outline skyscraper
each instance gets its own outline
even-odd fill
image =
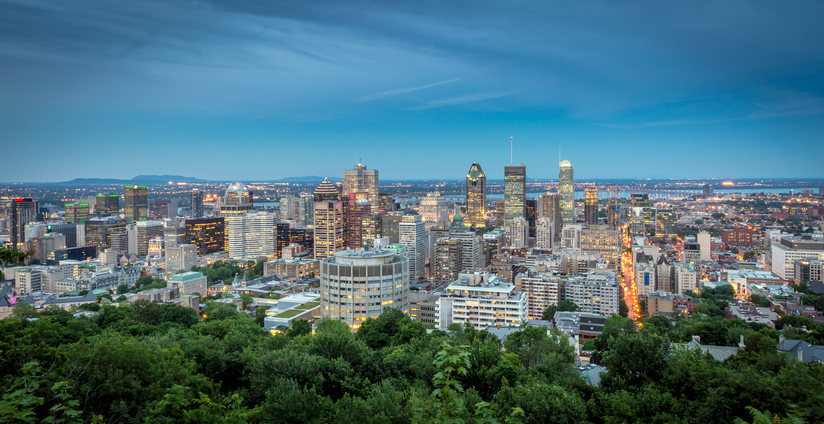
[[[536,225],[536,247],[540,249],[553,249],[554,237],[556,232],[554,228],[556,223],[546,217],[540,217]]]
[[[538,217],[545,217],[554,224],[553,227],[555,235],[559,235],[563,220],[561,211],[560,196],[555,193],[546,193],[540,195],[538,201]]]
[[[349,204],[347,210],[347,227],[346,246],[352,249],[358,249],[363,247],[363,216],[371,214],[371,207],[367,198],[368,193],[350,193],[348,198]]]
[[[333,256],[335,252],[344,250],[346,237],[345,230],[345,209],[342,201],[325,201],[315,201],[314,210],[314,255],[315,259],[321,259]],[[316,199],[318,194],[316,190]]]
[[[598,189],[594,187],[586,188],[585,193],[585,221],[587,225],[597,225],[598,221]]]
[[[96,196],[95,214],[112,216],[119,215],[120,206],[119,205],[119,195],[115,194],[100,194]]]
[[[225,234],[227,250],[231,259],[246,259],[264,256],[270,258],[275,258],[274,250],[276,245],[275,234],[275,227],[276,219],[274,215],[263,213],[251,213],[244,215],[233,215],[225,218]]]
[[[529,237],[533,239],[536,237],[537,210],[537,201],[533,198],[526,198],[525,203],[525,219],[528,221]]]
[[[426,240],[426,229],[420,215],[404,215],[399,225],[399,243],[407,248],[406,255],[409,259],[409,277],[412,280],[425,276],[425,261],[427,245]]]
[[[25,228],[26,224],[36,221],[36,217],[39,203],[31,198],[16,198],[12,203],[11,231],[10,240],[13,248],[19,248],[25,241]]]
[[[575,205],[574,192],[574,182],[573,169],[571,163],[567,160],[565,160],[560,163],[559,172],[559,189],[562,223],[561,227],[575,223],[575,216],[574,209]]]
[[[65,213],[64,218],[66,223],[84,224],[89,217],[89,211],[90,207],[88,203],[76,203],[72,204],[65,204]]]
[[[124,202],[125,206],[124,210],[125,218],[131,223],[139,221],[147,221],[148,215],[147,186],[135,185],[129,185],[124,187]]]
[[[327,177],[322,182],[314,192],[314,198],[315,202],[330,201],[337,201],[341,200],[341,194],[340,189],[329,181]]]
[[[185,222],[185,242],[188,244],[193,244],[197,246],[197,255],[204,256],[213,253],[225,250],[225,219],[221,217],[215,218],[187,219]]]
[[[424,222],[428,223],[428,225],[441,225],[449,221],[447,203],[443,196],[438,192],[431,193],[427,193],[427,196],[421,199],[420,208],[420,213]],[[464,220],[465,224],[468,224],[468,217]]]
[[[223,199],[218,199],[218,203],[215,208],[217,215],[225,217],[229,216],[244,215],[252,211],[253,207],[252,192],[246,189],[245,185],[239,182],[228,185]]]
[[[343,170],[343,193],[364,192],[368,193],[368,198],[370,205],[379,205],[379,179],[377,170],[368,170],[365,165],[359,163],[351,170]]]
[[[203,194],[201,190],[197,189],[193,189],[191,195],[191,208],[192,212],[191,217],[194,218],[199,218],[204,215],[203,202]]]
[[[620,224],[620,206],[618,203],[616,198],[612,197],[609,199],[608,210],[608,224],[609,228],[614,229],[619,228]]]
[[[642,194],[631,194],[631,203],[632,207],[638,207],[643,208],[643,224],[646,229],[651,225],[651,216],[649,194],[644,193]]]
[[[520,164],[518,165],[505,165],[504,174],[504,190],[505,212],[505,218],[504,225],[509,225],[512,219],[525,216],[525,184],[526,170],[525,165]]]
[[[466,210],[467,214],[465,219],[465,223],[472,227],[481,228],[486,226],[486,177],[478,163],[473,163],[468,172],[466,178],[466,187],[465,192],[467,205]]]
[[[298,217],[299,217],[298,223],[303,227],[312,227],[314,218],[314,204],[315,200],[313,194],[309,193],[302,193],[298,196],[300,197]]]

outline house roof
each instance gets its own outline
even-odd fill
[[[738,354],[739,348],[737,347],[706,345],[700,345],[697,341],[693,340],[688,343],[674,343],[671,345],[675,347],[686,348],[699,349],[705,354],[709,353],[716,361],[723,361],[729,357]]]
[[[813,345],[803,340],[783,339],[776,347],[777,350],[781,352],[788,352],[793,357],[803,362],[811,362],[815,361],[824,362],[824,346]]]

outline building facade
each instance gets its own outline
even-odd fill
[[[202,256],[226,250],[225,243],[225,218],[221,217],[211,218],[187,219],[185,222],[185,243],[197,245],[197,255]]]
[[[487,223],[486,208],[486,178],[479,163],[473,163],[470,168],[467,174],[465,191],[466,197],[466,209],[467,215],[464,221],[468,226],[478,228],[486,227]]]
[[[525,217],[525,191],[526,169],[525,165],[519,164],[517,165],[505,165],[504,170],[504,205],[505,209],[504,224],[506,226],[510,225],[511,221],[516,218],[521,218]]]
[[[359,163],[351,170],[343,170],[343,193],[363,192],[367,193],[370,205],[379,205],[379,175],[378,170],[370,170],[364,165]]]
[[[148,220],[148,209],[147,186],[143,185],[128,185],[124,187],[124,213],[125,217],[129,223]]]
[[[561,216],[563,225],[575,224],[575,218],[574,179],[573,168],[571,164],[568,160],[565,160],[560,163],[559,170],[559,192],[561,212]]]

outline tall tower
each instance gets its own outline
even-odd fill
[[[38,202],[30,198],[15,198],[12,202],[11,233],[9,238],[13,248],[19,248],[25,241],[25,227],[27,223],[36,221],[36,216],[38,208]]]
[[[406,246],[406,255],[409,259],[409,275],[410,281],[425,276],[426,238],[426,232],[425,225],[420,215],[404,215],[399,225],[399,244]]]
[[[643,209],[643,227],[648,228],[651,224],[651,216],[649,194],[645,193],[639,193],[635,194],[631,194],[631,203],[632,207],[639,207]]]
[[[575,219],[574,208],[575,204],[574,193],[574,184],[573,169],[571,163],[567,160],[565,160],[560,163],[559,172],[559,190],[561,210],[563,225],[575,224]]]
[[[594,187],[590,187],[585,190],[585,221],[588,226],[597,225],[598,221],[598,189]]]
[[[505,214],[504,226],[509,225],[512,219],[525,216],[525,183],[526,169],[524,164],[518,165],[505,165],[504,174],[505,179],[504,186]]]
[[[124,200],[125,206],[124,210],[125,218],[131,223],[142,221],[146,221],[148,216],[147,186],[143,185],[129,185],[124,187]]]
[[[610,190],[611,195],[608,206],[608,222],[609,228],[614,229],[619,228],[620,224],[620,207],[615,196],[615,189]]]
[[[191,195],[191,199],[192,207],[191,205],[192,214],[192,218],[198,218],[204,216],[203,205],[203,194],[201,190],[197,189],[193,189]]]
[[[341,193],[338,187],[331,183],[328,178],[324,178],[323,182],[317,188],[314,193],[314,198],[315,202],[328,201],[339,201],[341,198]]]
[[[115,194],[100,194],[96,196],[95,212],[96,214],[115,215],[119,215],[119,195]]]
[[[365,165],[358,163],[353,170],[343,170],[343,193],[364,192],[368,193],[368,198],[370,205],[379,205],[379,179],[377,170],[368,170]]]
[[[562,226],[562,217],[559,194],[555,193],[547,193],[539,195],[538,213],[538,217],[546,217],[550,222],[554,224],[553,227],[556,235],[560,235],[560,229]]]
[[[486,177],[478,163],[473,163],[468,172],[466,178],[466,189],[467,215],[465,221],[471,227],[481,228],[486,227]]]

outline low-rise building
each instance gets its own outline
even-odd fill
[[[517,326],[527,318],[527,297],[525,293],[517,291],[514,284],[504,282],[499,276],[483,272],[460,273],[458,280],[449,285],[438,301],[435,312],[436,324],[439,329],[445,329],[452,323],[464,324],[469,323],[479,330],[489,327],[506,326]]]
[[[554,318],[555,325],[560,331],[573,336],[578,336],[583,340],[590,340],[596,338],[602,333],[605,322],[608,317],[603,315],[583,312],[570,312],[560,311],[555,313]]]
[[[179,288],[180,292],[184,294],[192,294],[196,293],[201,296],[205,296],[208,290],[207,287],[207,278],[201,272],[193,272],[189,272],[172,275],[168,281],[171,286]]]
[[[285,275],[292,278],[307,278],[318,275],[319,271],[319,260],[307,258],[289,257],[291,258],[283,258],[272,261],[264,262],[264,276],[275,275]]]

